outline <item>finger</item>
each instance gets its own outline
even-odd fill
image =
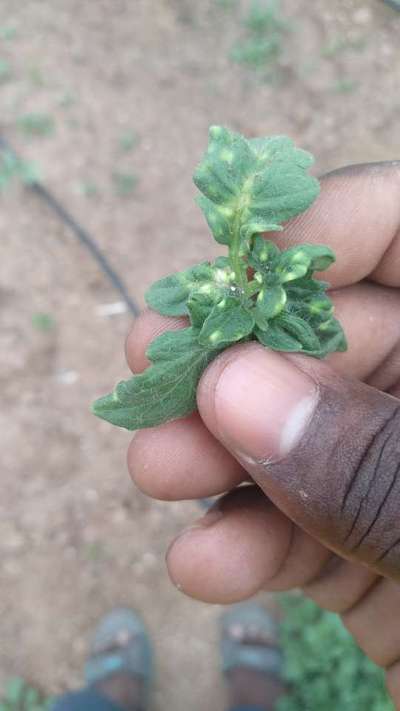
[[[137,432],[131,442],[128,452],[128,468],[134,482],[141,491],[154,498],[165,500],[197,499],[222,493],[237,486],[248,476],[239,463],[213,436],[205,426],[196,412],[189,417]]]
[[[350,562],[335,556],[332,566],[326,566],[320,575],[304,587],[303,592],[321,607],[337,613],[343,613],[355,605],[380,578],[372,571],[364,565]]]
[[[334,353],[329,356],[328,361],[337,372],[355,377],[361,380],[365,380],[373,374],[381,374],[385,371],[385,385],[393,384],[392,374],[389,363],[384,363],[400,341],[400,290],[389,288],[379,287],[371,283],[363,282],[331,293],[335,309],[335,315],[339,320],[346,334],[349,349],[343,353]]]
[[[146,309],[137,318],[134,322],[133,326],[126,339],[125,348],[125,352],[128,365],[133,373],[141,373],[150,363],[145,353],[150,342],[166,331],[178,330],[188,325],[188,320],[184,317],[166,317],[161,315],[150,309]]]
[[[272,505],[257,487],[242,487],[227,495],[204,517],[184,532],[171,544],[167,556],[168,569],[173,582],[188,595],[209,602],[225,604],[245,599],[261,590],[280,591],[312,585],[315,580],[319,586],[319,599],[324,607],[330,607],[326,603],[332,599],[335,611],[343,611],[354,605],[372,583],[361,567],[353,565],[353,572],[347,570],[352,564],[343,562],[344,571],[337,558],[318,542],[296,526],[283,514]],[[343,577],[349,572],[349,588],[343,584]],[[358,567],[361,571],[358,581],[356,571]]]
[[[400,586],[393,581],[381,579],[355,606],[342,616],[344,623],[363,651],[379,666],[388,667],[400,660],[400,626],[393,623],[397,618],[400,601]]]
[[[308,210],[287,224],[283,232],[273,234],[273,240],[282,248],[305,242],[327,244],[333,249],[337,257],[337,262],[329,270],[327,277],[334,288],[355,283],[370,275],[376,282],[390,286],[400,286],[400,162],[385,162],[351,166],[329,173],[321,178],[321,195]]]
[[[398,515],[398,504],[400,493],[400,404],[398,400],[350,378],[344,378],[331,370],[327,364],[300,356],[283,357],[256,344],[239,345],[224,353],[210,365],[200,383],[198,394],[199,411],[206,425],[242,464],[272,501],[298,525],[336,552],[345,557],[367,563],[376,572],[400,579],[400,525]]]
[[[183,532],[171,545],[167,554],[167,564],[170,576],[174,584],[188,595],[206,602],[227,604],[246,599],[261,590],[267,578],[274,576],[282,564],[290,544],[292,524],[254,486],[237,489],[219,502],[219,506],[213,509],[192,527]]]

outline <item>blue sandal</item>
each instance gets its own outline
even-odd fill
[[[241,603],[231,607],[221,617],[221,646],[222,666],[224,673],[228,673],[235,668],[244,667],[263,672],[280,680],[282,677],[283,659],[278,640],[278,625],[271,615],[262,607],[255,603]],[[261,641],[253,644],[246,641],[246,637],[251,640],[253,638]]]
[[[153,677],[153,657],[151,643],[146,629],[143,622],[137,613],[125,608],[116,608],[103,618],[95,631],[91,646],[88,660],[85,666],[85,678],[89,687],[115,674],[122,672],[143,679],[146,696]]]

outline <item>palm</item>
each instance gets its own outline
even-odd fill
[[[206,601],[227,603],[247,597],[262,589],[279,590],[301,587],[322,606],[342,613],[345,622],[362,647],[374,661],[389,668],[389,684],[400,705],[400,685],[397,661],[400,657],[400,632],[389,624],[397,611],[400,598],[399,586],[362,564],[352,562],[331,551],[342,549],[340,545],[325,546],[318,535],[309,535],[284,514],[285,505],[274,506],[259,487],[235,488],[248,478],[245,462],[239,463],[204,426],[204,419],[209,424],[206,395],[200,390],[200,404],[203,420],[198,415],[139,432],[130,446],[129,461],[132,476],[141,489],[153,497],[167,499],[201,498],[233,490],[222,502],[223,517],[214,514],[211,526],[201,523],[176,541],[169,550],[168,563],[171,577],[188,594]],[[283,247],[299,242],[325,243],[334,248],[338,262],[329,272],[337,314],[348,337],[349,349],[346,354],[333,354],[328,361],[336,372],[353,377],[400,398],[400,242],[397,238],[400,224],[398,204],[399,170],[395,163],[347,170],[324,178],[322,196],[307,213],[293,221],[276,240]],[[147,364],[144,352],[147,343],[162,330],[179,327],[184,321],[176,319],[163,319],[153,312],[138,320],[127,342],[128,362],[134,371],[142,370]],[[271,497],[270,489],[265,484],[265,492]]]

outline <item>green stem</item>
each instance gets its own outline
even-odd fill
[[[242,289],[245,295],[248,295],[247,265],[243,258],[239,253],[240,247],[240,237],[241,215],[239,209],[233,226],[233,237],[229,249],[229,257],[233,271],[234,271],[237,285]]]

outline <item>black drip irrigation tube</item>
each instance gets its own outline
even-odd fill
[[[139,315],[140,309],[130,295],[124,282],[114,269],[93,238],[75,219],[66,209],[61,203],[41,182],[36,180],[27,183],[27,187],[41,199],[59,219],[63,224],[67,226],[80,242],[87,250],[96,262],[101,270],[106,276],[114,288],[120,295],[127,306],[131,314],[135,317]],[[0,135],[0,150],[4,150],[11,155],[17,160],[21,160],[14,148],[4,137]]]

